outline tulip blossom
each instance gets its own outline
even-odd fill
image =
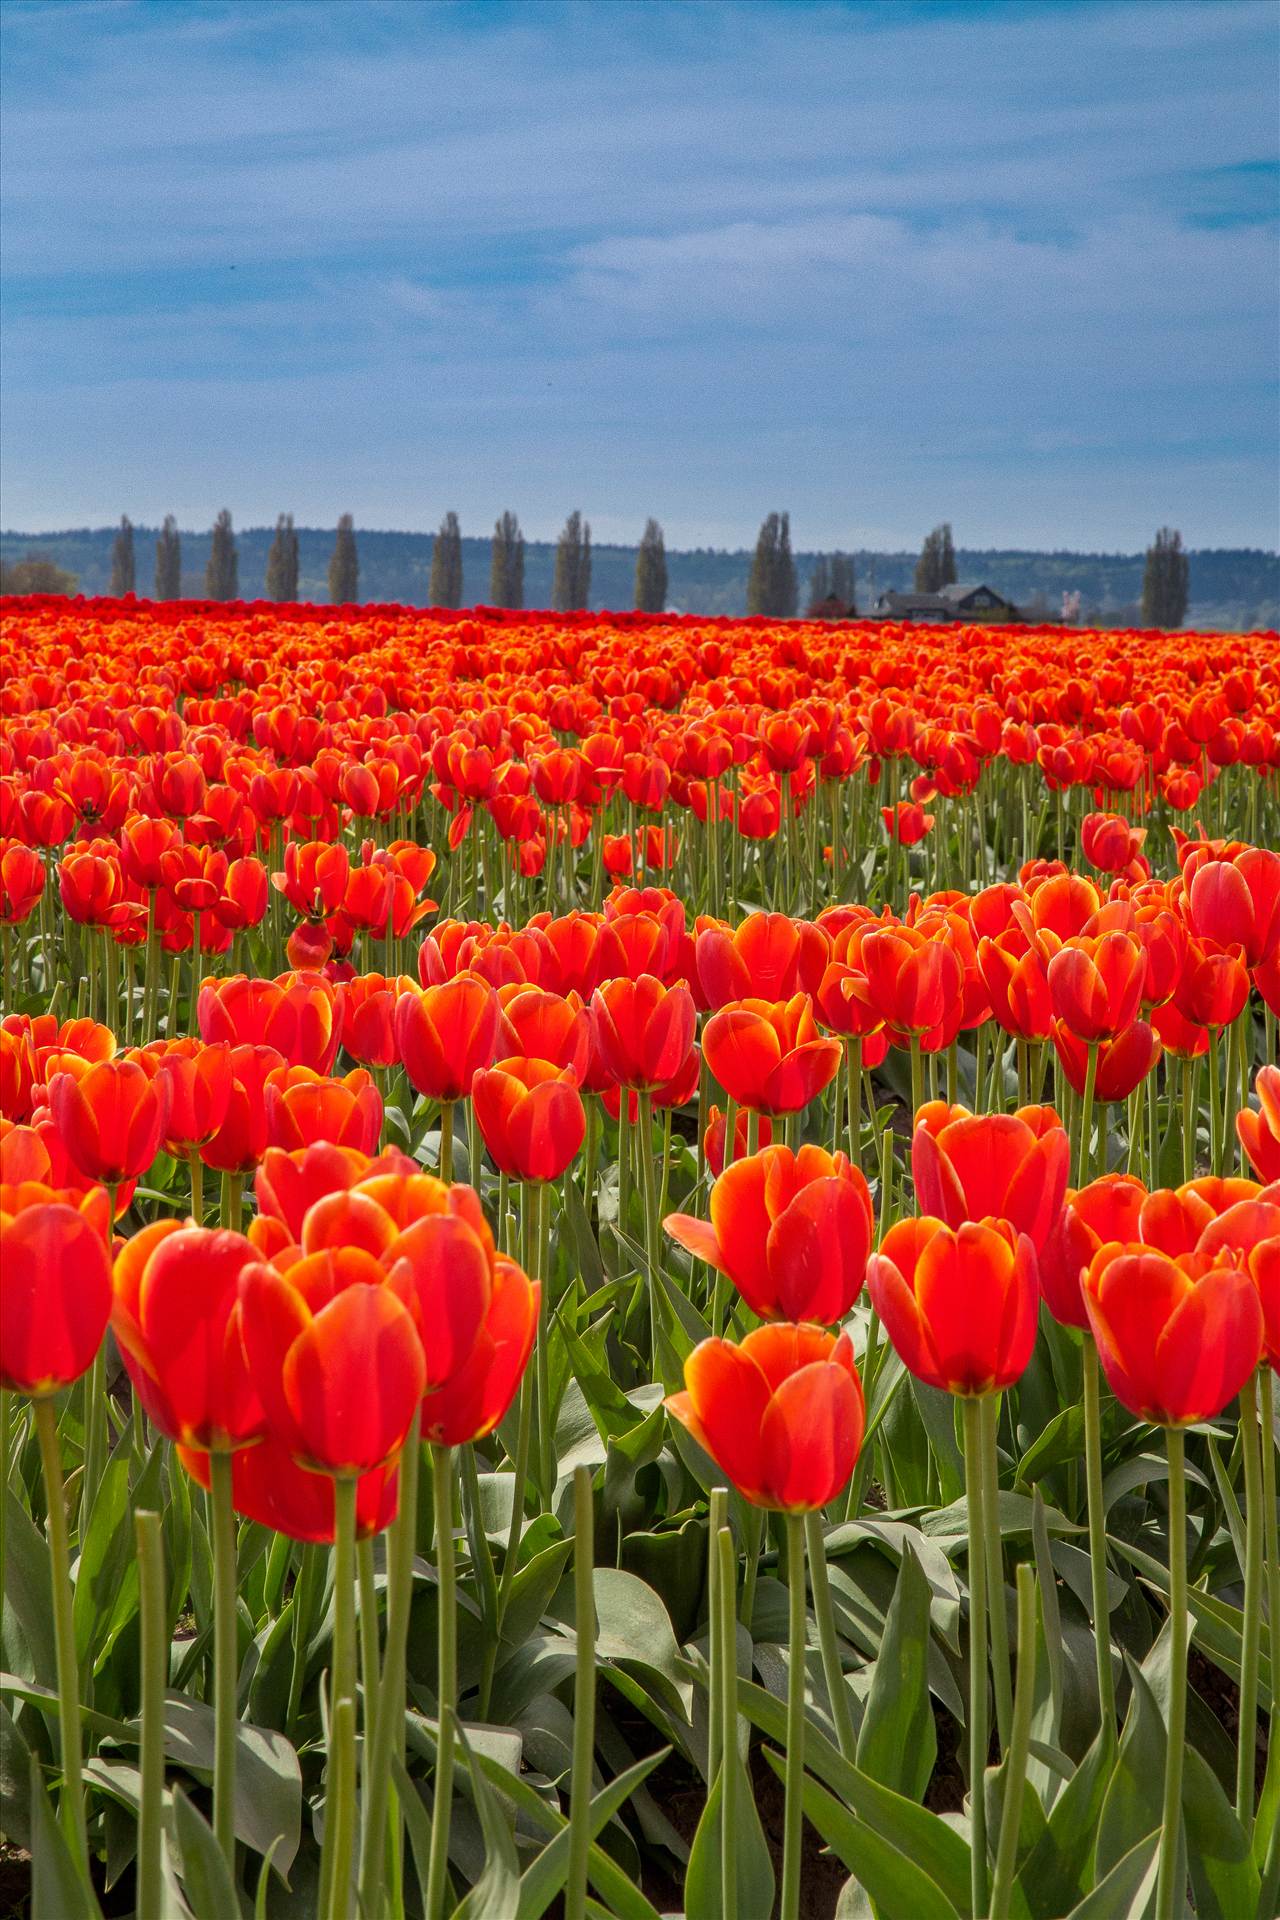
[[[381,1095],[366,1070],[358,1067],[341,1079],[320,1074],[304,1067],[281,1067],[268,1074],[263,1086],[269,1144],[290,1150],[324,1140],[368,1154],[376,1152],[382,1125],[383,1107]]]
[[[738,1002],[713,1015],[703,1034],[703,1052],[708,1067],[726,1093],[740,1105],[773,1115],[799,1111],[830,1083],[839,1069],[843,1051],[838,1041],[821,1036],[814,1020],[812,1002],[808,994],[797,994],[790,1001],[774,1003],[752,998]]]
[[[1259,1179],[1267,1182],[1280,1180],[1280,1066],[1263,1066],[1255,1078],[1254,1088],[1260,1104],[1258,1110],[1246,1108],[1237,1115],[1236,1126],[1240,1142]]]
[[[707,1124],[703,1138],[703,1151],[708,1167],[717,1179],[723,1171],[726,1163],[727,1133],[727,1116],[723,1110],[713,1105],[708,1112]],[[749,1135],[749,1115],[741,1110],[735,1115],[733,1159],[741,1158],[748,1151]],[[758,1148],[765,1148],[771,1144],[773,1137],[772,1122],[768,1116],[761,1114],[758,1118]]]
[[[1045,970],[1050,998],[1056,1018],[1073,1036],[1088,1043],[1114,1038],[1128,1030],[1139,1014],[1146,977],[1146,961],[1143,949],[1131,935],[1117,930],[1097,937],[1075,936],[1052,955]]]
[[[1126,1099],[1154,1067],[1162,1051],[1160,1038],[1146,1021],[1136,1020],[1116,1037],[1099,1041],[1093,1098],[1102,1105]],[[1089,1044],[1077,1036],[1062,1021],[1054,1020],[1052,1034],[1054,1048],[1068,1083],[1076,1093],[1083,1094],[1088,1078]]]
[[[1076,1192],[1067,1194],[1065,1205],[1038,1258],[1041,1291],[1050,1311],[1059,1323],[1083,1329],[1089,1325],[1081,1290],[1081,1280],[1099,1246],[1114,1241],[1126,1242],[1139,1240],[1141,1210],[1148,1197],[1146,1187],[1134,1176],[1117,1173],[1103,1176]]]
[[[91,1065],[83,1075],[57,1072],[49,1083],[50,1104],[58,1132],[74,1165],[88,1178],[114,1186],[145,1173],[154,1160],[166,1131],[171,1095],[168,1079],[150,1077],[135,1061],[110,1060]]]
[[[395,1037],[408,1076],[420,1093],[445,1103],[467,1098],[476,1072],[492,1062],[497,1036],[500,1005],[493,987],[473,974],[463,974],[421,991],[406,990],[396,1002],[393,1018]]]
[[[612,978],[594,992],[591,1004],[592,1047],[604,1072],[616,1085],[649,1091],[673,1081],[686,1067],[694,1046],[696,1013],[691,993],[684,985],[667,986],[653,974],[643,973],[637,978]]]
[[[99,1351],[111,1312],[112,1293],[105,1204],[73,1204],[71,1196],[34,1184],[24,1195],[22,1188],[0,1187],[0,1263],[3,1267],[4,1306],[0,1321],[0,1385],[34,1397],[53,1393],[85,1373]]]
[[[557,1180],[574,1160],[585,1138],[586,1114],[573,1070],[539,1059],[512,1056],[476,1073],[471,1091],[477,1119],[488,1153],[501,1171],[521,1180]]]
[[[1055,1110],[1045,1107],[1025,1107],[1010,1115],[973,1115],[963,1108],[932,1101],[918,1111],[912,1143],[913,1181],[918,1207],[954,1226],[991,1217],[1006,1220],[1020,1233],[1026,1233],[1040,1251],[1059,1216],[1069,1174],[1070,1150],[1068,1136]]]
[[[1083,1297],[1104,1373],[1116,1397],[1138,1417],[1164,1426],[1183,1426],[1216,1417],[1234,1397],[1258,1365],[1262,1350],[1264,1322],[1259,1292],[1247,1272],[1230,1260],[1199,1252],[1171,1256],[1153,1247],[1112,1242],[1098,1248],[1082,1281]]]
[[[933,1216],[904,1220],[890,1229],[868,1266],[868,1286],[872,1301],[896,1350],[912,1373],[935,1387],[966,1397],[982,1396],[1012,1386],[1026,1369],[1035,1340],[1039,1296],[1035,1250],[1031,1240],[1004,1223],[967,1221],[954,1229]]]
[[[731,1279],[750,1308],[761,1318],[833,1324],[846,1316],[862,1286],[875,1221],[867,1181],[842,1153],[832,1154],[808,1144],[795,1154],[787,1146],[771,1146],[752,1156],[734,1161],[716,1181],[711,1194],[709,1223],[685,1214],[669,1215],[664,1226],[673,1239]]]
[[[865,1426],[865,1402],[848,1334],[836,1336],[814,1327],[778,1323],[750,1332],[739,1345],[716,1337],[702,1342],[685,1361],[685,1390],[667,1397],[666,1406],[749,1502],[760,1507],[795,1514],[825,1507],[848,1483],[860,1450]]]
[[[333,1477],[299,1466],[280,1441],[269,1435],[259,1444],[237,1450],[232,1461],[232,1504],[239,1514],[292,1539],[308,1543],[332,1545],[336,1518]],[[397,1512],[397,1473],[394,1467],[378,1467],[358,1477],[356,1496],[356,1538],[372,1538],[391,1524]],[[211,1482],[209,1454],[179,1444],[178,1455],[186,1471],[207,1491]]]

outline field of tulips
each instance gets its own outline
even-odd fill
[[[687,1920],[1273,1920],[1280,1907],[1280,1743],[1270,1742],[1279,1595],[1274,1374],[1280,1355],[1280,653],[1276,637],[803,624],[623,616],[34,600],[5,602],[0,795],[3,1616],[0,1644],[0,1907],[50,1920],[88,1916]]]

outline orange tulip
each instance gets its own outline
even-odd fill
[[[454,1101],[468,1097],[476,1071],[491,1064],[497,1037],[499,1004],[494,988],[473,974],[463,974],[421,991],[407,990],[396,1002],[393,1019],[396,1042],[408,1076],[419,1092],[439,1101]]]
[[[334,991],[319,974],[283,974],[275,979],[251,979],[242,974],[225,979],[206,979],[201,986],[196,1005],[200,1035],[204,1041],[226,1040],[235,1045],[267,1046],[276,1049],[290,1065],[306,1065],[319,1072],[328,1073],[337,1050],[339,1035]]]
[[[488,1152],[499,1170],[522,1180],[558,1180],[575,1158],[585,1138],[586,1115],[573,1071],[540,1059],[511,1057],[477,1073],[471,1088],[477,1121]]]
[[[233,1049],[226,1043],[205,1044],[189,1039],[156,1042],[143,1051],[142,1064],[146,1067],[148,1055],[154,1063],[154,1074],[168,1082],[170,1097],[164,1144],[167,1152],[178,1157],[211,1138],[225,1119],[234,1088]]]
[[[1143,1020],[1136,1020],[1115,1038],[1099,1041],[1094,1094],[1096,1102],[1106,1104],[1125,1099],[1153,1068],[1161,1054],[1161,1042],[1151,1026]],[[1076,1093],[1083,1094],[1087,1079],[1089,1045],[1058,1020],[1054,1020],[1052,1034],[1054,1047],[1068,1083]]]
[[[12,1188],[0,1189],[0,1263],[3,1267],[3,1312],[0,1316],[0,1384],[33,1397],[52,1393],[88,1371],[101,1345],[111,1310],[112,1293],[104,1208],[71,1205],[68,1197],[38,1186],[26,1195]]]
[[[1012,1115],[973,1115],[963,1108],[932,1101],[918,1111],[912,1143],[912,1171],[918,1207],[954,1226],[991,1217],[1008,1221],[1018,1232],[1027,1234],[1039,1252],[1060,1214],[1069,1174],[1070,1141],[1054,1108],[1024,1107]]]
[[[775,1115],[800,1110],[830,1083],[840,1066],[842,1051],[839,1041],[819,1035],[809,995],[801,993],[784,1003],[747,999],[722,1009],[709,1020],[703,1038],[704,1060],[717,1081],[739,1105]]]
[[[669,1215],[664,1224],[670,1237],[731,1279],[750,1308],[762,1319],[834,1323],[846,1317],[863,1284],[874,1225],[873,1207],[865,1178],[843,1153],[832,1155],[816,1145],[806,1145],[796,1154],[781,1144],[736,1161],[718,1177],[711,1191],[709,1223],[685,1214]]]
[[[701,1006],[716,1010],[751,997],[773,1002],[789,1000],[799,991],[816,991],[828,958],[828,942],[819,928],[779,913],[750,913],[735,930],[717,923],[700,923],[694,943],[694,968]]]
[[[591,1055],[590,1018],[579,995],[572,990],[563,995],[526,983],[512,983],[498,990],[501,1010],[498,1046],[503,1055],[540,1059],[571,1070],[579,1085],[586,1081]]]
[[[99,1061],[79,1077],[65,1071],[54,1074],[49,1086],[50,1105],[59,1134],[74,1165],[88,1178],[114,1185],[144,1173],[153,1163],[166,1130],[171,1096],[167,1079],[152,1079],[138,1063],[126,1060]]]
[[[1232,1262],[1197,1252],[1172,1257],[1152,1247],[1108,1242],[1097,1250],[1082,1282],[1082,1292],[1104,1372],[1116,1397],[1138,1417],[1166,1426],[1182,1426],[1215,1417],[1233,1399],[1260,1361],[1264,1324],[1259,1292],[1247,1272]]]
[[[367,1070],[358,1067],[340,1079],[317,1073],[305,1067],[281,1067],[268,1074],[263,1088],[269,1144],[291,1150],[324,1140],[368,1154],[376,1152],[382,1125],[383,1099]]]
[[[724,1170],[727,1140],[727,1117],[723,1110],[713,1104],[708,1111],[708,1120],[703,1139],[703,1151],[707,1164],[717,1179]],[[749,1115],[740,1109],[735,1118],[733,1160],[746,1155],[749,1139]],[[758,1148],[762,1149],[771,1145],[773,1136],[772,1122],[767,1115],[759,1115],[758,1120]]]
[[[1237,1114],[1236,1127],[1240,1142],[1259,1179],[1265,1182],[1280,1180],[1280,1067],[1264,1066],[1258,1072],[1254,1085],[1260,1103],[1258,1111],[1248,1108]]]
[[[910,1371],[927,1383],[962,1396],[979,1396],[1005,1389],[1019,1379],[1028,1364],[1035,1341],[1039,1297],[1035,1251],[1030,1239],[1003,1222],[965,1222],[954,1230],[936,1217],[924,1216],[903,1221],[892,1227],[868,1265],[868,1290],[891,1341]]]
[[[895,1033],[923,1036],[954,1017],[958,1026],[964,987],[964,969],[960,956],[948,940],[905,925],[874,927],[861,939],[860,958],[867,977],[869,998],[881,1017]]]
[[[332,1476],[300,1467],[281,1443],[269,1434],[259,1444],[237,1450],[233,1456],[232,1503],[239,1514],[296,1541],[329,1545],[334,1541],[335,1496]],[[356,1488],[356,1538],[373,1538],[396,1518],[398,1477],[395,1467],[382,1467],[360,1476]],[[210,1484],[209,1454],[179,1444],[178,1455],[186,1471],[207,1491]]]
[[[1112,1241],[1128,1242],[1140,1239],[1140,1212],[1148,1196],[1145,1186],[1134,1176],[1116,1173],[1104,1176],[1068,1196],[1062,1212],[1039,1256],[1039,1275],[1042,1295],[1058,1323],[1084,1329],[1089,1325],[1081,1290],[1081,1279],[1099,1246]]]
[[[824,1507],[846,1486],[855,1466],[865,1427],[865,1402],[848,1334],[836,1336],[812,1326],[779,1323],[754,1330],[739,1344],[716,1338],[703,1341],[684,1362],[685,1391],[667,1397],[666,1407],[752,1505],[798,1514]]]
[[[668,986],[653,974],[642,973],[636,978],[614,978],[595,990],[591,1004],[591,1027],[594,1052],[604,1073],[617,1085],[649,1090],[671,1083],[686,1068],[694,1043],[696,1013],[690,989],[682,985]]]
[[[1055,1016],[1071,1034],[1088,1043],[1118,1036],[1126,1031],[1139,1015],[1146,978],[1145,950],[1131,935],[1117,930],[1096,937],[1077,935],[1051,956],[1045,973]]]

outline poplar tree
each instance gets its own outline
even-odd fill
[[[1148,627],[1174,629],[1181,627],[1186,614],[1189,590],[1189,563],[1179,531],[1164,527],[1158,531],[1153,544],[1147,549],[1141,601],[1143,624]]]
[[[830,565],[830,592],[845,605],[851,615],[855,612],[856,581],[854,559],[841,551],[831,556]]]
[[[334,549],[328,566],[328,584],[330,603],[336,605],[354,604],[358,597],[358,557],[352,516],[348,513],[341,516],[338,523]]]
[[[451,510],[446,515],[437,534],[433,547],[429,587],[429,604],[436,607],[457,608],[463,604],[463,569],[460,527],[457,514]]]
[[[668,573],[663,532],[659,523],[653,518],[648,518],[637,554],[635,592],[635,605],[637,610],[650,613],[661,613],[665,608],[668,590]]]
[[[206,568],[205,597],[210,600],[229,601],[238,598],[238,556],[234,541],[230,510],[223,509],[217,516],[212,531],[210,553]]]
[[[915,591],[922,593],[935,593],[957,580],[956,559],[950,523],[941,523],[926,537],[915,571]]]
[[[591,571],[590,526],[575,509],[568,517],[557,544],[553,588],[553,606],[561,611],[586,609],[589,600]]]
[[[778,618],[794,618],[798,603],[798,581],[791,547],[789,513],[771,512],[761,525],[748,583],[747,605],[749,614]]]
[[[523,607],[524,589],[524,540],[517,517],[509,511],[505,511],[495,525],[492,548],[490,594],[490,604],[496,607],[517,609]]]
[[[829,561],[825,555],[819,554],[816,559],[810,577],[808,597],[808,607],[810,611],[817,609],[830,595],[832,590]]]
[[[113,545],[110,590],[111,596],[119,598],[134,592],[136,575],[133,527],[127,516],[123,516]]]
[[[154,585],[154,596],[157,601],[177,601],[181,596],[181,542],[174,515],[167,515],[157,540]]]
[[[266,599],[277,602],[295,602],[298,597],[299,575],[299,544],[292,514],[282,514],[278,517],[266,564],[265,587]]]

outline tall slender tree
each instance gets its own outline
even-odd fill
[[[136,571],[133,526],[127,516],[123,516],[113,544],[110,590],[111,597],[120,598],[135,591]]]
[[[656,519],[650,517],[646,523],[637,555],[635,593],[635,605],[637,610],[650,613],[660,613],[665,610],[669,582],[663,531]]]
[[[205,597],[210,600],[229,601],[238,598],[238,557],[233,535],[232,520],[229,510],[223,509],[217,516],[212,531],[210,553],[206,568]]]
[[[299,544],[292,514],[280,514],[277,520],[274,536],[267,557],[265,580],[266,599],[277,602],[294,602],[298,599],[299,577]]]
[[[1179,531],[1164,527],[1157,532],[1154,542],[1147,550],[1142,592],[1142,620],[1147,627],[1174,629],[1181,627],[1186,615],[1189,591],[1189,563]]]
[[[436,607],[457,608],[463,604],[463,567],[460,525],[456,512],[451,511],[446,514],[433,544],[429,589],[429,604]]]
[[[923,593],[938,593],[945,585],[954,584],[957,578],[956,558],[950,523],[941,523],[925,538],[915,572],[915,591]]]
[[[154,583],[154,596],[157,601],[171,602],[181,598],[181,542],[175,517],[167,514],[157,540]]]
[[[589,602],[591,569],[591,540],[590,527],[577,509],[568,517],[557,544],[553,585],[553,605],[559,611],[586,609]]]
[[[524,540],[517,517],[509,511],[505,511],[495,525],[492,548],[490,591],[490,604],[496,607],[522,608],[524,598]]]
[[[820,554],[816,558],[810,577],[808,595],[808,609],[812,611],[824,603],[832,593],[830,566],[827,556]]]
[[[748,583],[748,614],[777,618],[794,618],[798,603],[798,582],[791,546],[789,513],[771,512],[761,525]]]
[[[830,565],[831,594],[841,601],[851,615],[855,612],[856,582],[854,558],[843,552],[837,552],[831,556]]]
[[[352,515],[348,513],[340,516],[336,533],[335,546],[328,566],[328,584],[330,603],[336,605],[354,604],[357,600],[359,588],[358,582],[359,570],[357,549]]]

